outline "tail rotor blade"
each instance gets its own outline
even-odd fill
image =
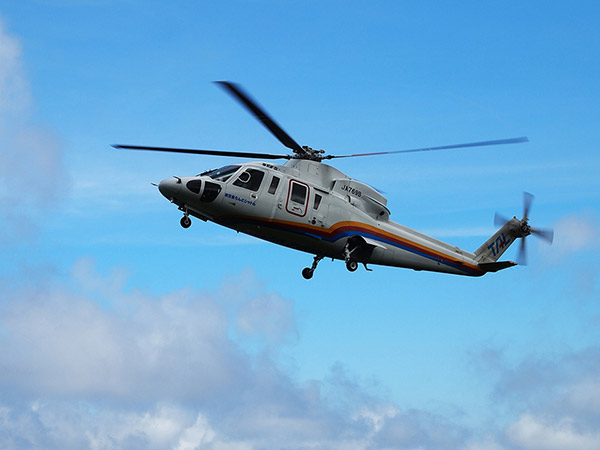
[[[527,192],[523,192],[523,201],[524,205],[523,220],[527,221],[529,216],[529,213],[533,200],[536,197],[532,194]]]
[[[527,265],[528,261],[526,242],[526,237],[532,234],[538,237],[547,243],[552,244],[554,236],[554,231],[550,229],[533,228],[528,224],[529,216],[534,198],[534,195],[528,192],[523,192],[523,216],[521,220],[515,218],[511,219],[508,231],[514,238],[521,238],[517,258],[518,265]],[[510,221],[497,212],[494,218],[494,222],[496,226],[503,226]]]
[[[527,266],[527,256],[525,238],[523,237],[521,241],[521,242],[517,259],[519,265]]]
[[[500,227],[506,224],[509,220],[509,219],[496,212],[494,218],[494,224],[496,227]]]
[[[532,234],[533,234],[552,245],[554,235],[554,231],[550,229],[536,229],[532,228],[531,230]]]

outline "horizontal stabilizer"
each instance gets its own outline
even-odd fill
[[[504,269],[517,265],[517,263],[510,261],[498,261],[500,262],[484,263],[479,263],[479,267],[485,271],[486,272],[496,272],[500,270]]]

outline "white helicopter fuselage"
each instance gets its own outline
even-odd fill
[[[340,171],[322,162],[336,158],[373,156],[525,143],[529,138],[522,137],[389,151],[334,155],[299,144],[277,124],[270,115],[237,84],[227,81],[216,81],[217,85],[224,89],[266,128],[291,154],[273,154],[241,151],[197,149],[114,144],[114,148],[255,159],[288,160],[284,165],[256,162],[230,165],[191,177],[175,177],[162,181],[158,187],[161,193],[184,212],[181,225],[186,228],[191,225],[190,215],[281,245],[315,255],[311,266],[302,270],[302,276],[308,280],[312,277],[319,261],[326,257],[344,260],[349,271],[355,271],[361,262],[368,271],[367,263],[471,276],[478,276],[516,265],[510,261],[497,261],[517,238],[523,238],[533,233],[551,244],[553,231],[531,228],[528,223],[528,213],[533,196],[524,192],[524,213],[522,219],[499,220],[503,226],[473,253],[461,249],[415,231],[390,220],[386,198],[370,186],[352,179]],[[519,253],[524,254],[524,239]]]
[[[475,252],[469,252],[413,230],[391,220],[386,198],[370,186],[352,179],[335,168],[321,162],[302,159],[292,159],[281,165],[264,162],[251,162],[228,166],[193,177],[175,177],[162,181],[159,186],[161,193],[184,212],[182,225],[189,226],[188,214],[274,243],[316,255],[312,271],[322,257],[345,260],[350,271],[359,263],[390,266],[471,276],[478,276],[512,266],[513,262],[496,262],[498,258],[517,237],[522,237],[516,219],[512,219]]]

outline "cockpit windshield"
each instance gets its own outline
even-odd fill
[[[207,176],[213,179],[218,181],[225,182],[242,166],[239,165],[228,165],[217,169],[211,170],[200,174],[197,176]]]

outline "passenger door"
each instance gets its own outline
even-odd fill
[[[286,211],[291,214],[298,217],[305,217],[307,212],[307,207],[310,190],[308,185],[299,181],[294,180],[290,180],[286,205]]]

